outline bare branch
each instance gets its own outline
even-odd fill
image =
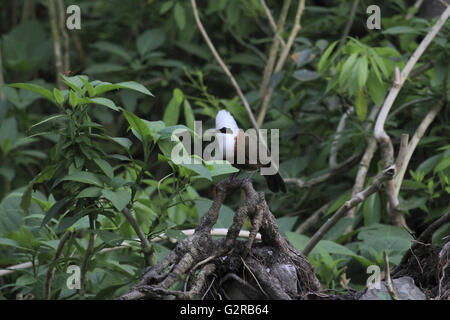
[[[381,149],[383,162],[385,167],[392,165],[394,157],[393,154],[394,152],[392,143],[390,138],[384,129],[384,125],[390,110],[398,94],[406,80],[409,74],[423,53],[437,34],[450,15],[450,7],[447,7],[435,24],[430,30],[410,58],[401,73],[399,72],[398,68],[395,69],[394,82],[385,100],[376,122],[374,132],[375,137]],[[389,200],[388,207],[388,211],[392,221],[396,225],[401,225],[408,229],[403,215],[398,210],[398,198],[395,191],[396,189],[394,181],[392,180],[386,184],[386,192]]]
[[[59,89],[63,90],[63,84],[61,79],[59,75],[60,74],[64,73],[62,57],[58,27],[58,20],[56,10],[56,0],[48,0],[48,4],[50,19],[53,42],[54,61],[55,65],[56,73],[56,82]]]
[[[413,7],[414,7],[414,9],[406,15],[405,20],[410,20],[419,10],[424,0],[416,0]]]
[[[275,35],[274,35],[269,55],[269,59],[264,69],[263,78],[260,88],[260,97],[263,104],[268,94],[268,89],[273,72],[278,50],[281,37],[281,33],[283,29],[288,11],[290,6],[291,0],[284,0],[277,26],[275,30]],[[258,124],[261,125],[263,123],[258,120]],[[260,1],[263,3],[264,1]]]
[[[317,210],[300,225],[295,231],[297,233],[303,234],[304,233],[317,222],[319,221],[322,216],[324,216],[327,211],[331,206],[333,202],[328,202],[322,206]]]
[[[344,216],[346,212],[357,205],[365,200],[369,196],[378,190],[381,186],[383,182],[391,180],[395,176],[396,172],[395,165],[391,165],[391,166],[385,169],[376,176],[370,186],[364,190],[360,192],[344,203],[328,221],[312,236],[310,240],[305,247],[302,252],[306,256],[307,256],[328,231]]]
[[[144,255],[146,259],[146,263],[150,266],[154,265],[156,263],[155,260],[154,256],[152,253],[152,247],[145,234],[142,230],[134,217],[131,213],[129,209],[125,207],[122,211],[123,214],[126,218],[135,231],[139,238],[141,242],[142,248],[143,246]]]
[[[298,8],[297,9],[294,24],[285,47],[281,53],[274,70],[274,73],[280,72],[283,67],[288,56],[292,46],[297,34],[301,27],[300,23],[301,19],[305,6],[305,0],[299,0]],[[266,95],[263,98],[262,104],[258,114],[258,123],[260,126],[264,122],[264,118],[267,111],[267,108],[273,93],[273,88],[269,88]]]
[[[341,172],[355,164],[355,162],[359,159],[360,155],[359,153],[358,155],[354,155],[349,158],[341,163],[334,169],[318,177],[311,179],[307,181],[303,181],[302,179],[296,178],[284,178],[285,183],[296,184],[300,188],[310,188],[316,185],[324,182],[334,177]]]
[[[363,189],[367,173],[369,169],[372,159],[377,148],[376,140],[373,135],[369,135],[366,139],[366,148],[364,153],[361,159],[353,187],[351,196],[353,197]],[[371,111],[369,115],[366,123],[364,128],[367,132],[372,129],[373,123],[381,107],[382,106],[374,106]],[[356,208],[351,208],[348,212],[347,216],[354,217],[356,212]],[[353,228],[350,225],[345,232],[346,233],[351,232]]]
[[[404,176],[410,160],[420,140],[429,126],[433,121],[444,105],[443,101],[439,101],[427,114],[417,128],[410,142],[406,149],[405,147],[406,152],[404,156],[403,162],[396,164],[398,172],[397,176],[395,178],[395,194],[398,195]]]
[[[330,169],[334,169],[339,166],[338,165],[337,160],[338,147],[338,143],[341,137],[341,133],[345,128],[346,121],[347,119],[353,111],[354,109],[352,105],[342,116],[340,120],[334,136],[334,138],[332,142],[330,153],[329,163]]]
[[[191,0],[191,3],[195,20],[198,27],[210,50],[217,61],[223,70],[230,80],[246,110],[250,120],[254,128],[259,132],[259,127],[249,105],[247,100],[244,95],[240,87],[232,74],[221,58],[209,37],[199,17],[198,11],[195,0]]]
[[[385,269],[386,279],[385,284],[388,292],[392,299],[393,300],[400,300],[396,292],[394,291],[391,278],[390,271],[389,263],[388,258],[386,251],[383,251],[383,256],[385,264]]]
[[[278,26],[276,25],[273,17],[265,1],[266,0],[260,0],[261,6],[262,6],[264,11],[275,34],[282,46],[284,48],[286,45],[285,41],[282,38],[280,34]],[[285,19],[286,14],[281,13],[280,18],[284,16],[283,21]],[[283,7],[284,9],[285,3],[290,3],[290,0],[288,0],[284,2]],[[286,6],[289,7],[289,4]],[[284,21],[283,22],[283,26],[284,25]],[[283,13],[283,8],[282,11]]]
[[[350,31],[350,29],[354,21],[355,16],[356,12],[359,2],[359,0],[354,0],[352,6],[349,19],[348,20],[341,38],[340,41],[339,45],[338,50],[343,46],[348,35]]]

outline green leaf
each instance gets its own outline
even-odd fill
[[[96,43],[91,46],[100,50],[107,52],[115,55],[121,58],[127,62],[131,62],[133,58],[128,51],[123,48],[120,46],[114,43],[104,41],[100,41]]]
[[[31,202],[32,193],[33,189],[33,185],[34,184],[30,183],[23,195],[21,201],[20,206],[23,210],[27,211],[29,209]]]
[[[163,3],[160,8],[159,14],[162,15],[163,15],[172,8],[173,4],[174,4],[173,1],[167,1]]]
[[[368,59],[365,55],[361,57],[361,61],[358,68],[358,86],[360,90],[363,88],[366,83],[368,76]]]
[[[78,194],[76,198],[92,198],[90,197],[96,198],[100,196],[101,194],[102,189],[94,186],[95,187],[88,187],[84,189]]]
[[[386,87],[384,83],[380,84],[375,74],[370,72],[369,77],[367,83],[369,94],[371,98],[375,105],[380,106],[383,102],[387,91]]]
[[[112,140],[123,147],[127,150],[129,151],[131,146],[132,146],[132,141],[130,139],[121,137],[112,137],[111,140]]]
[[[188,100],[186,98],[184,101],[184,114],[186,126],[193,131],[194,131],[194,125],[195,119],[194,114],[192,110],[191,106]]]
[[[114,171],[110,164],[104,160],[97,158],[95,158],[94,161],[105,174],[111,179],[114,177]]]
[[[182,30],[184,29],[186,22],[185,8],[181,5],[179,1],[177,1],[174,8],[174,14],[175,20],[177,24],[179,29]]]
[[[102,187],[103,185],[102,181],[98,178],[98,176],[93,173],[85,171],[78,171],[71,175],[68,175],[56,181],[54,185],[55,186],[61,182],[64,181],[75,181],[83,183],[90,184]]]
[[[0,246],[8,246],[12,247],[21,248],[20,243],[14,240],[6,238],[0,238]]]
[[[115,111],[120,111],[120,108],[116,106],[114,102],[112,100],[105,98],[98,97],[96,98],[86,98],[80,99],[80,103],[87,103],[98,104],[106,107]]]
[[[345,202],[349,200],[351,195],[352,190],[348,190],[348,191],[341,195],[333,204],[329,209],[326,214],[327,215],[331,214],[332,213],[342,206]]]
[[[122,111],[130,126],[134,131],[133,132],[136,136],[139,140],[140,139],[144,146],[144,152],[146,152],[152,138],[152,135],[150,129],[145,122],[134,114],[123,109]]]
[[[337,40],[330,44],[330,45],[327,49],[322,55],[318,64],[318,69],[319,73],[322,73],[325,69],[326,65],[331,63],[333,59],[331,61],[327,61],[332,52],[339,41]]]
[[[40,86],[34,84],[28,83],[13,83],[15,84],[10,84],[7,86],[11,87],[23,89],[31,91],[39,94],[52,102],[56,104],[56,101],[52,92]]]
[[[202,164],[190,163],[180,163],[179,165],[197,173],[198,174],[202,177],[210,181],[212,181],[211,173],[210,173],[209,169]]]
[[[113,205],[118,211],[122,211],[127,205],[131,200],[131,192],[128,190],[110,191],[112,190],[102,189],[102,194],[106,199],[110,200]]]
[[[450,156],[448,156],[440,160],[440,161],[436,166],[433,171],[435,173],[441,171],[442,171],[450,166]]]
[[[168,105],[165,111],[163,118],[163,122],[168,126],[172,126],[176,124],[177,124],[179,118],[180,110],[181,103],[183,102],[184,98],[183,92],[182,91],[178,89],[174,89],[173,96]]]
[[[394,26],[383,31],[383,34],[389,34],[393,35],[402,34],[418,34],[419,32],[415,29],[411,27],[405,26]]]
[[[360,90],[356,93],[355,104],[355,108],[357,116],[360,122],[362,122],[366,119],[367,113],[367,101],[364,92],[361,90]]]
[[[66,197],[56,202],[47,212],[43,220],[42,219],[41,227],[47,224],[52,218],[56,218],[59,215],[63,213],[62,210],[65,205],[70,201],[70,198]]]
[[[84,85],[88,92],[89,96],[90,97],[94,97],[96,94],[95,90],[91,83],[83,77],[81,77],[79,78],[83,81]]]
[[[137,38],[136,42],[136,46],[139,53],[142,57],[147,53],[152,51],[160,47],[164,43],[165,39],[165,35],[163,29],[156,28],[158,29],[151,29],[147,30]]]
[[[315,80],[319,78],[320,77],[319,73],[305,69],[301,69],[294,72],[293,77],[300,81],[305,82]]]
[[[376,192],[368,197],[364,203],[363,206],[363,210],[364,224],[365,226],[369,226],[373,224],[379,223],[381,218],[381,204],[378,192]]]
[[[69,98],[69,104],[74,108],[78,105],[79,101],[79,98],[75,91],[71,90],[70,89]]]
[[[65,118],[68,116],[64,115],[59,114],[59,115],[52,116],[41,121],[31,126],[30,129],[41,125],[48,122],[51,122],[58,119]]]
[[[58,105],[62,106],[64,102],[64,96],[62,92],[56,88],[54,88],[53,93],[54,98],[57,104],[60,104]]]
[[[345,85],[352,73],[352,71],[358,56],[358,53],[353,53],[353,54],[349,56],[343,65],[339,77],[339,84],[342,88]]]
[[[129,67],[112,63],[97,63],[85,69],[84,72],[88,74],[96,74],[103,73],[116,72],[120,72],[129,70]]]
[[[95,91],[97,95],[103,94],[103,93],[118,89],[127,89],[132,90],[148,95],[153,96],[153,94],[146,88],[142,85],[134,81],[127,81],[125,82],[121,82],[116,84],[106,83],[102,83],[98,85],[95,87]]]
[[[83,85],[83,81],[80,79],[84,78],[88,78],[85,76],[76,76],[68,77],[62,74],[60,74],[60,76],[65,84],[69,87],[74,91],[79,93],[82,94],[82,90],[81,89]]]

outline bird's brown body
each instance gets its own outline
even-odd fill
[[[270,159],[270,152],[261,144],[257,142],[257,137],[250,135],[245,135],[243,131],[239,130],[235,138],[234,149],[234,160],[232,164],[235,167],[241,170],[255,171],[260,169],[262,167],[271,167],[271,162],[263,163],[259,155],[267,155],[266,159]],[[264,175],[269,189],[273,192],[277,192],[279,191],[286,192],[286,187],[284,181],[278,172],[273,175]],[[240,147],[244,153],[244,163],[238,157]],[[257,148],[264,148],[264,150],[260,150]],[[252,152],[254,157],[250,157]]]

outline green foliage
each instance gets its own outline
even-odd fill
[[[38,260],[39,265],[5,276],[0,298],[14,299],[17,293],[42,298],[47,272],[64,232],[73,230],[75,234],[65,246],[60,257],[54,264],[56,271],[52,286],[52,299],[79,299],[78,292],[66,288],[67,266],[82,265],[90,234],[97,235],[86,275],[86,298],[110,299],[130,288],[144,268],[143,252],[134,229],[120,212],[127,207],[151,243],[154,257],[160,262],[173,247],[173,242],[159,241],[161,232],[180,241],[184,236],[180,230],[194,227],[211,204],[212,185],[237,170],[228,163],[217,164],[189,154],[180,143],[180,137],[194,137],[194,121],[202,120],[204,130],[214,127],[214,117],[219,109],[228,109],[243,129],[252,127],[248,116],[233,88],[213,57],[199,32],[189,3],[181,0],[155,1],[119,1],[95,2],[82,0],[82,29],[69,34],[69,67],[75,76],[60,75],[63,87],[57,89],[52,38],[46,4],[37,1],[35,19],[18,18],[23,9],[23,2],[0,3],[2,75],[8,85],[0,86],[0,267]],[[403,1],[380,4],[383,14],[381,31],[369,31],[364,27],[365,8],[359,7],[348,38],[340,40],[351,10],[351,1],[332,1],[325,7],[308,0],[299,31],[283,68],[269,79],[272,96],[262,127],[280,129],[280,172],[282,176],[307,181],[328,173],[330,152],[339,121],[350,105],[354,107],[337,142],[339,162],[363,152],[373,129],[365,130],[371,110],[382,104],[391,85],[395,66],[401,70],[434,22],[417,17],[405,21],[407,8]],[[336,289],[341,287],[339,279],[345,274],[354,288],[364,285],[365,268],[371,264],[383,265],[382,252],[387,249],[391,263],[396,264],[411,243],[411,235],[390,225],[383,188],[356,207],[355,217],[344,218],[330,230],[309,256],[324,286]],[[261,104],[259,92],[273,37],[260,1],[198,1],[201,18],[214,45],[236,79],[256,116]],[[419,143],[411,159],[400,190],[399,203],[409,225],[415,232],[446,213],[450,191],[450,158],[448,108],[446,104]],[[424,70],[406,81],[395,102],[385,125],[397,151],[401,133],[412,135],[427,112],[440,100],[449,101],[450,28],[448,21],[416,65],[414,72]],[[283,233],[298,249],[302,249],[312,234],[350,198],[359,161],[313,188],[299,188],[289,183],[287,195],[266,193],[266,197]],[[229,196],[215,227],[229,227],[240,199],[237,193]],[[302,236],[292,231],[325,203],[331,204],[324,216]],[[381,168],[380,152],[376,152],[368,170],[365,187]],[[441,245],[449,229],[448,223],[435,232],[432,243]],[[295,18],[290,9],[282,37],[286,42]],[[281,9],[282,2],[267,2],[276,20]],[[258,191],[266,191],[263,177],[256,175],[253,183]],[[172,157],[173,150],[190,162],[176,163]],[[125,241],[129,249],[114,249]]]

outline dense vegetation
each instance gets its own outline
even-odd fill
[[[147,266],[161,261],[185,235],[182,230],[194,228],[213,202],[214,185],[235,170],[228,164],[216,165],[200,159],[200,165],[176,164],[171,160],[172,134],[178,128],[194,134],[194,120],[203,120],[203,130],[214,127],[214,117],[221,108],[229,110],[243,129],[254,126],[234,86],[214,57],[197,26],[190,1],[175,0],[159,1],[71,1],[81,7],[81,30],[65,29],[66,7],[62,0],[26,0],[0,2],[0,268],[30,262],[30,266],[0,275],[0,298],[111,299],[129,290]],[[287,182],[287,194],[270,193],[261,175],[253,177],[254,188],[263,192],[282,234],[301,251],[312,235],[350,198],[373,183],[373,178],[391,163],[385,159],[383,142],[373,135],[376,120],[394,80],[396,67],[402,70],[437,19],[416,13],[407,1],[353,1],[307,0],[299,20],[297,6],[304,1],[266,1],[276,25],[270,25],[263,1],[253,0],[197,1],[199,16],[216,50],[237,81],[261,129],[280,129],[280,172]],[[450,22],[446,22],[411,70],[383,124],[397,158],[403,133],[418,139],[401,177],[394,179],[399,189],[385,185],[351,210],[330,229],[308,256],[323,287],[338,291],[350,288],[361,290],[366,284],[368,265],[384,267],[383,252],[387,253],[391,265],[398,265],[412,243],[430,223],[448,213],[450,200],[450,115],[448,106],[450,75]],[[228,228],[242,197],[235,191],[222,208],[216,228]],[[366,7],[377,2],[381,9],[381,30],[368,30]],[[71,289],[66,285],[71,265],[80,266],[81,290]],[[448,221],[433,233],[432,246],[443,246],[450,231]],[[278,19],[289,5],[285,24],[274,33]],[[296,25],[300,27],[291,44],[289,40]],[[276,59],[272,69],[267,70],[271,58]],[[414,135],[421,125],[423,137]],[[173,286],[180,289],[182,281]]]

